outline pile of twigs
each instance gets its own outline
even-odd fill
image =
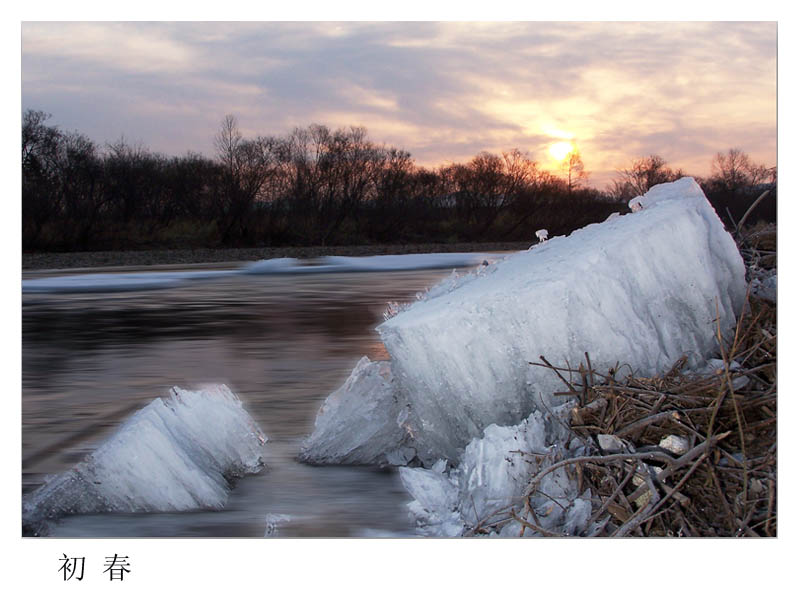
[[[766,224],[760,223],[748,230],[736,232],[736,240],[747,269],[747,279],[753,283],[754,295],[766,298],[776,299],[775,290],[769,291],[769,284],[766,291],[761,289],[764,283],[768,283],[770,278],[777,275],[777,229],[775,224]]]
[[[737,242],[741,254],[749,270],[755,268],[761,270],[769,270],[777,268],[777,229],[775,224],[759,224],[746,231],[738,233]]]
[[[777,527],[777,449],[776,306],[770,302],[749,298],[731,339],[725,340],[717,327],[721,357],[715,370],[706,374],[687,374],[683,358],[661,377],[620,377],[619,367],[601,375],[593,369],[589,357],[577,368],[557,368],[541,356],[537,366],[553,370],[566,386],[563,394],[578,400],[571,413],[570,430],[585,441],[591,455],[563,460],[534,475],[525,494],[537,494],[537,484],[548,472],[562,468],[592,490],[596,505],[590,522],[605,524],[598,529],[595,524],[594,535],[629,536],[776,536]]]

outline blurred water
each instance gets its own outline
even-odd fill
[[[22,295],[22,493],[40,485],[46,476],[66,470],[99,445],[128,415],[175,385],[191,389],[204,382],[227,383],[237,394],[271,440],[265,448],[266,470],[238,482],[224,511],[176,514],[88,515],[64,518],[52,528],[51,535],[75,537],[264,536],[268,514],[273,534],[289,536],[346,536],[413,535],[404,504],[409,501],[395,472],[363,467],[312,467],[295,461],[301,440],[311,432],[315,415],[324,397],[341,385],[360,357],[385,358],[385,351],[375,330],[389,301],[406,302],[447,274],[448,270],[406,272],[263,276],[243,276],[190,283],[173,289],[119,293]]]

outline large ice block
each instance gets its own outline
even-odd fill
[[[23,525],[33,525],[43,520],[73,513],[109,512],[179,511],[205,508],[218,509],[224,506],[230,487],[228,480],[259,471],[263,465],[261,448],[267,438],[242,406],[241,401],[223,384],[192,391],[172,388],[167,399],[158,398],[128,418],[112,436],[76,466],[50,480],[23,500]]]
[[[544,355],[553,365],[579,365],[587,351],[596,369],[606,369],[621,363],[643,376],[666,370],[684,354],[691,365],[700,363],[718,349],[716,317],[724,334],[730,330],[742,308],[746,289],[744,264],[735,244],[694,179],[685,178],[673,183],[656,186],[638,200],[642,210],[582,229],[511,256],[474,276],[461,278],[449,291],[423,299],[377,327],[390,356],[396,386],[421,425],[414,439],[417,455],[427,467],[441,457],[457,464],[464,447],[490,424],[507,425],[518,423],[535,410],[535,401],[565,387],[550,370],[529,365]]]

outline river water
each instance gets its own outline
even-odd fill
[[[302,439],[311,432],[316,412],[326,396],[340,386],[360,357],[387,358],[375,329],[389,301],[405,302],[446,275],[450,270],[286,275],[247,275],[190,282],[170,289],[131,292],[63,294],[22,294],[22,494],[41,484],[47,476],[68,469],[103,442],[125,418],[175,385],[191,389],[202,383],[223,382],[239,395],[245,406],[270,439],[263,452],[267,466],[261,473],[238,481],[224,510],[161,514],[109,514],[70,516],[51,526],[50,535],[72,537],[261,537],[268,533],[281,536],[344,537],[406,536],[415,534],[405,506],[409,500],[395,471],[367,467],[309,466],[295,460]]]

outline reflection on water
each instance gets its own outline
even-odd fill
[[[375,330],[388,301],[405,302],[446,275],[445,271],[395,272],[288,276],[247,276],[195,282],[178,288],[142,292],[24,296],[22,311],[22,418],[23,494],[41,483],[47,475],[67,469],[93,449],[131,413],[175,385],[191,389],[204,382],[226,383],[234,390],[271,440],[264,451],[268,469],[238,483],[224,511],[150,515],[88,515],[66,518],[53,529],[53,535],[98,537],[185,536],[263,536],[267,528],[278,535],[345,536],[412,535],[404,504],[409,500],[394,472],[368,468],[308,466],[295,461],[301,439],[310,433],[320,401],[341,384],[360,357],[387,358]],[[265,528],[266,515],[273,515],[274,527]]]

